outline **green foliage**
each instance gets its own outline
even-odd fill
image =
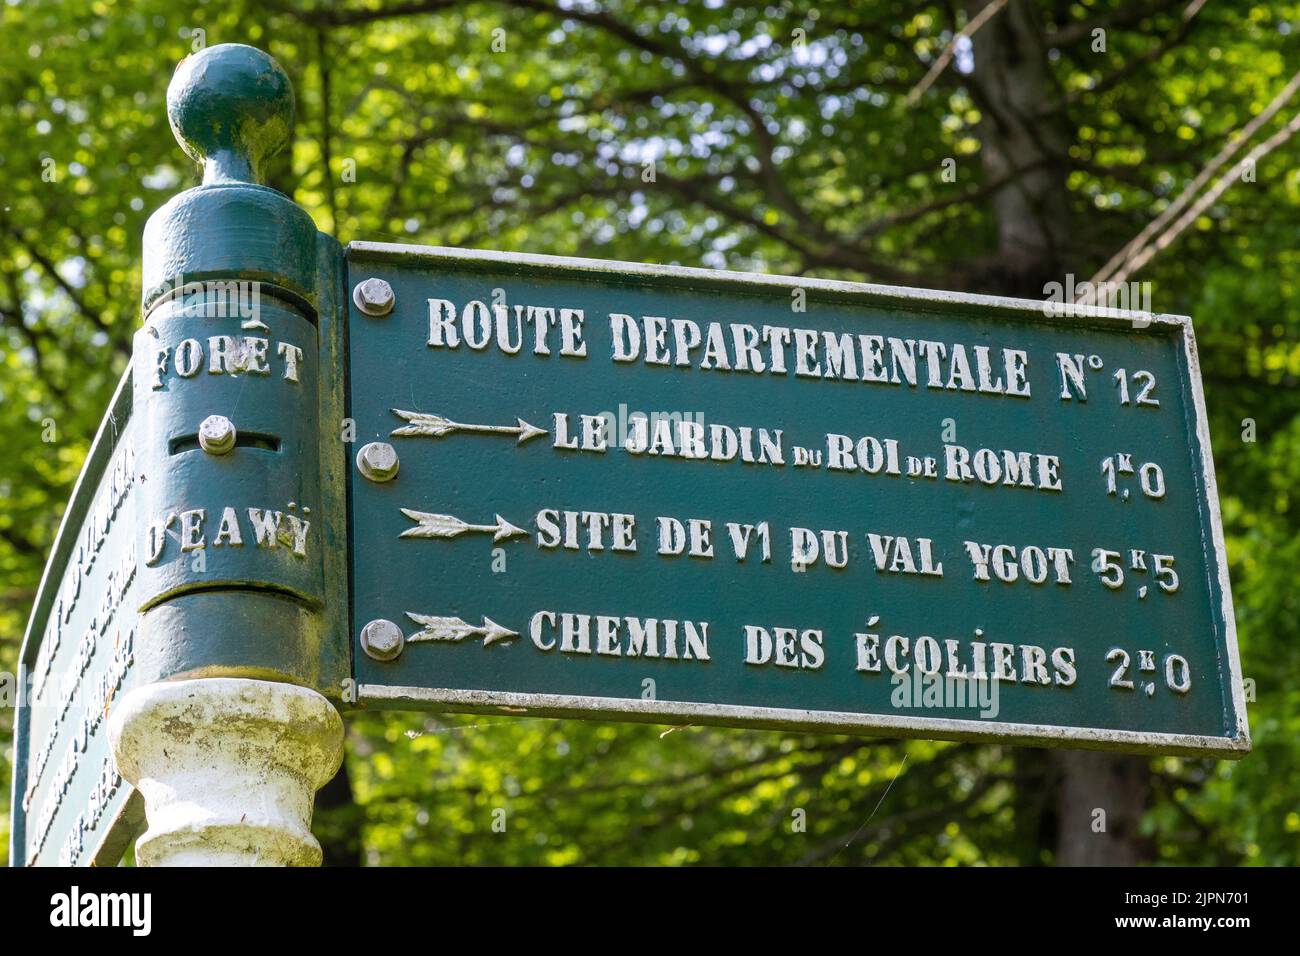
[[[421,720],[362,719],[352,725],[356,798],[367,808],[365,827],[366,862],[377,865],[526,864],[824,864],[852,861],[931,862],[1015,862],[995,841],[985,846],[987,820],[1011,794],[997,749],[923,742],[904,748],[833,736],[810,737],[689,727],[665,728],[533,719],[429,717]],[[872,808],[888,790],[895,809],[872,814]],[[918,773],[904,772],[912,762],[924,768]]]
[[[27,612],[63,505],[127,354],[138,318],[140,237],[147,214],[198,176],[171,139],[163,102],[172,65],[199,43],[241,42],[264,47],[288,68],[298,93],[299,125],[292,155],[273,165],[271,178],[335,235],[851,278],[1038,296],[1043,278],[1087,277],[1158,213],[1299,68],[1300,4],[1207,4],[1189,21],[1180,2],[1014,0],[974,37],[975,75],[949,66],[911,107],[904,100],[957,30],[950,5],[887,1],[851,4],[509,0],[470,3],[349,0],[337,3],[48,0],[0,7],[0,438],[0,669],[12,671]],[[684,728],[390,714],[351,724],[349,767],[356,807],[323,805],[316,827],[330,847],[358,832],[366,863],[1041,863],[1055,859],[1052,764],[1037,750]],[[1240,764],[1157,758],[1141,834],[1161,863],[1296,863],[1300,741],[1297,486],[1300,482],[1300,177],[1296,139],[1273,152],[1137,276],[1155,283],[1155,308],[1196,317],[1246,676],[1256,683],[1250,717],[1257,750]],[[1023,119],[1038,138],[1022,143],[1012,133]],[[999,149],[1023,165],[999,174]],[[1106,52],[1095,52],[1095,27],[1105,28]],[[980,79],[1005,68],[1003,86]],[[1017,210],[1016,194],[1042,200]]]

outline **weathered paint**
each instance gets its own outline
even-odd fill
[[[149,826],[136,844],[136,862],[146,866],[319,866],[323,852],[310,830],[313,794],[335,775],[343,756],[343,720],[327,700],[315,691],[286,683],[236,678],[211,678],[148,684],[133,690],[113,713],[109,730],[121,775],[138,783],[147,807]]]
[[[221,44],[184,60],[169,87],[169,119],[186,152],[204,165],[204,184],[180,193],[151,216],[143,237],[143,326],[136,335],[132,370],[125,376],[77,487],[39,592],[22,654],[23,682],[49,661],[63,668],[80,644],[92,651],[83,677],[68,682],[65,717],[51,718],[48,697],[22,701],[17,720],[12,862],[55,863],[60,846],[83,847],[71,861],[113,863],[140,823],[140,802],[126,782],[117,784],[95,824],[79,839],[77,816],[88,807],[93,774],[108,757],[105,723],[127,692],[154,682],[215,677],[298,683],[338,700],[350,691],[349,646],[341,608],[347,588],[342,447],[338,434],[344,411],[340,367],[343,335],[341,250],[292,200],[258,182],[265,158],[289,141],[294,107],[288,77],[270,56],[249,47]],[[63,582],[76,573],[79,526],[109,479],[110,455],[124,435],[133,445],[131,484],[56,646],[49,619]],[[130,669],[99,709],[84,754],[71,747],[70,736],[121,633],[132,637]],[[134,555],[131,583],[103,634],[90,625],[107,589],[100,571],[125,552]],[[216,456],[203,448],[199,426],[216,415],[227,419],[238,433],[233,447]],[[66,754],[67,774],[54,777]]]
[[[10,865],[81,865],[116,862],[143,817],[140,800],[112,768],[105,717],[113,702],[138,683],[138,564],[134,549],[140,489],[133,472],[122,467],[132,460],[139,432],[132,417],[130,372],[123,378],[95,438],[60,525],[27,627],[19,659],[20,696],[15,720]],[[112,507],[114,472],[128,483]],[[114,589],[109,580],[127,581],[117,600],[105,601]],[[97,512],[109,520],[95,530]]]
[[[179,194],[148,220],[144,246],[144,323],[134,342],[135,409],[148,426],[140,455],[145,481],[141,664],[147,680],[220,675],[293,680],[338,698],[348,674],[343,632],[326,615],[324,598],[345,588],[345,569],[324,554],[339,541],[342,493],[338,472],[323,464],[322,432],[335,441],[341,409],[334,373],[341,334],[337,321],[340,248],[291,199],[255,181],[266,157],[287,142],[294,106],[288,78],[272,58],[250,47],[227,43],[183,60],[168,91],[169,118],[179,141],[205,167],[204,184]],[[205,454],[196,441],[198,425],[212,413],[230,418],[239,435],[234,451],[218,457]]]
[[[401,457],[400,475],[379,485],[352,474],[353,636],[374,619],[405,628],[405,649],[390,661],[353,651],[361,701],[374,705],[815,729],[1239,756],[1249,748],[1215,488],[1190,320],[1135,312],[1052,319],[1042,303],[859,284],[537,256],[356,243],[348,248],[350,283],[380,277],[396,292],[392,314],[374,319],[353,308],[349,346],[350,409],[361,441],[390,440]],[[909,338],[1024,349],[1028,354],[1030,398],[804,378],[720,371],[687,366],[612,361],[611,313]],[[980,717],[967,707],[896,707],[889,672],[855,672],[855,634],[957,639],[969,658],[974,641],[1072,648],[1079,676],[1071,687],[1030,685],[1025,679],[1001,682],[997,713]],[[794,467],[792,445],[826,450],[826,433],[897,438],[905,454],[939,455],[948,418],[962,446],[1057,454],[1065,485],[1061,492]],[[579,442],[579,414],[618,413],[619,406],[783,431],[787,461],[782,467],[559,448],[555,414],[567,415],[568,443]],[[590,615],[594,645],[597,615],[710,623],[709,662],[539,650],[528,629],[539,611]],[[534,354],[531,324],[516,355],[489,341],[482,348],[431,346],[431,300],[582,309],[585,357],[560,355],[558,324],[547,355]],[[1073,549],[1069,586],[975,581],[964,541]],[[633,514],[638,528],[636,553],[586,550],[543,547],[541,509]],[[818,630],[824,638],[824,665],[791,669],[745,664],[744,625]],[[930,540],[943,577],[877,572],[868,532]],[[847,532],[849,567],[791,570],[789,528]],[[654,521],[660,516],[711,519],[714,557],[658,556]],[[1101,462],[1118,451],[1161,464],[1168,491],[1158,499],[1140,494],[1137,474],[1122,479],[1129,498],[1107,494]],[[1089,402],[1062,401],[1055,353],[1104,355],[1104,371],[1092,370]],[[771,523],[772,562],[737,561],[723,523]],[[1120,366],[1155,373],[1161,407],[1121,406],[1110,376]],[[1145,552],[1120,590],[1106,589],[1090,566],[1092,548]],[[433,533],[461,521],[488,529],[497,514],[530,533],[502,542],[489,533]],[[1174,554],[1179,590],[1166,594],[1156,581],[1153,554]],[[1172,690],[1163,670],[1170,654],[1188,659],[1192,689]],[[1110,686],[1112,648],[1130,655],[1134,689]],[[483,647],[483,618],[520,636]],[[418,616],[453,622],[431,636]],[[1139,673],[1140,651],[1150,651],[1157,671]],[[794,292],[806,296],[806,313],[791,313]],[[560,635],[545,618],[542,645]],[[433,531],[417,536],[421,513]],[[1175,658],[1172,683],[1184,681]]]
[[[204,166],[203,185],[177,195],[149,219],[143,243],[143,329],[59,529],[23,644],[20,683],[40,685],[16,713],[12,863],[113,863],[140,826],[141,801],[123,781],[104,785],[109,725],[117,727],[121,766],[153,789],[151,823],[158,834],[175,833],[174,791],[196,787],[195,806],[238,777],[254,799],[265,789],[288,836],[268,851],[282,862],[312,862],[304,803],[332,768],[335,722],[316,690],[340,705],[538,714],[994,740],[1235,757],[1250,749],[1218,505],[1192,327],[1186,317],[1125,313],[1068,320],[1043,318],[1042,303],[871,285],[601,261],[362,243],[343,249],[289,199],[259,182],[265,159],[290,140],[294,106],[287,76],[271,58],[247,46],[217,45],[183,61],[168,92],[169,119],[185,151]],[[984,343],[1003,337],[1033,354],[1032,401],[948,392],[911,394],[854,384],[617,363],[599,325],[610,312],[677,318]],[[1069,483],[1059,494],[678,458],[636,459],[556,447],[557,419],[619,406],[702,414],[711,422],[776,428],[810,449],[827,433],[898,435],[930,454],[949,418],[965,444],[1058,453]],[[847,666],[854,636],[877,627],[881,637],[930,635],[1072,646],[1078,679],[1064,688],[1005,683],[997,714],[977,718],[952,705],[906,712],[890,704],[890,683]],[[586,357],[428,349],[429,298],[491,301],[498,289],[506,302],[581,308],[589,318]],[[543,652],[529,625],[545,611],[705,622],[715,629],[708,662]],[[1069,590],[972,581],[959,549],[962,538],[1043,545],[1047,535],[1078,552]],[[1057,350],[1155,371],[1162,407],[1116,409],[1108,384],[1095,382],[1092,403],[1054,403],[1043,357]],[[538,515],[545,509],[632,514],[640,521],[636,554],[543,548]],[[789,669],[743,664],[741,624],[821,632],[821,662]],[[1164,596],[1153,589],[1154,568],[1110,591],[1087,566],[1088,547],[1176,554],[1182,589]],[[950,575],[887,575],[871,568],[865,531],[928,540]],[[1188,657],[1192,685],[1179,673],[1154,690],[1107,686],[1107,648]],[[1164,466],[1161,496],[1126,502],[1102,492],[1097,458],[1126,451]],[[781,533],[795,526],[852,533],[848,567],[791,569]],[[654,518],[713,519],[713,558],[655,555]],[[255,842],[225,831],[197,848],[156,840],[159,861],[256,858]],[[771,523],[771,561],[728,562],[723,521]],[[205,447],[198,428],[218,415],[238,433],[232,447]],[[266,719],[256,759],[223,722]],[[191,753],[156,747],[159,720],[199,742]],[[277,770],[275,750],[306,741],[312,758]],[[380,448],[363,478],[356,459],[366,443],[391,445],[397,461]],[[207,696],[193,715],[176,689],[180,680]],[[117,484],[111,522],[93,516]],[[111,587],[109,571],[130,567],[129,585]]]

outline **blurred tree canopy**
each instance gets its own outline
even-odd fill
[[[837,3],[594,0],[342,0],[336,3],[281,0],[6,0],[0,8],[0,500],[0,669],[11,671],[46,553],[92,435],[126,361],[138,319],[140,238],[146,216],[198,176],[169,133],[163,101],[174,64],[200,46],[239,41],[269,50],[293,76],[300,111],[295,147],[273,167],[271,180],[341,239],[393,240],[858,279],[1042,298],[1044,282],[1088,278],[1161,212],[1300,71],[1300,4],[1163,0],[861,0]],[[1291,496],[1300,479],[1300,138],[1284,141],[1300,99],[1275,111],[1234,159],[1276,133],[1277,147],[1248,168],[1222,167],[1232,182],[1134,277],[1152,283],[1155,310],[1191,314],[1196,324],[1222,502],[1255,752],[1240,763],[707,729],[398,714],[355,719],[346,771],[322,796],[316,824],[332,863],[1035,864],[1059,862],[1296,863],[1300,841],[1300,534]],[[1091,834],[1091,807],[1108,808],[1108,833]],[[14,711],[3,709],[0,731],[8,740]]]

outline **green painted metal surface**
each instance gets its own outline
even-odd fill
[[[1217,501],[1190,321],[1162,315],[1046,316],[1038,303],[764,276],[359,243],[345,251],[288,198],[258,182],[265,158],[290,140],[294,101],[286,74],[263,52],[226,43],[184,60],[168,90],[169,121],[205,179],[157,210],[144,232],[142,323],[133,357],[70,502],[35,604],[21,655],[11,862],[113,864],[140,823],[139,801],[113,771],[105,730],[115,699],[144,682],[231,675],[297,682],[347,705],[746,725],[1240,756],[1249,745]]]
[[[1239,754],[1248,744],[1190,323],[1178,317],[1046,318],[1039,303],[604,263],[367,245],[349,248],[349,285],[379,277],[395,292],[391,314],[372,318],[353,304],[348,358],[349,410],[362,442],[389,442],[401,460],[396,478],[375,482],[351,471],[352,634],[379,620],[399,626],[404,646],[392,656],[393,629],[381,624],[379,654],[353,647],[361,699],[377,704],[955,737],[1005,738],[1146,750]],[[584,432],[582,416],[607,416],[611,433]],[[635,547],[615,547],[617,521]],[[640,348],[633,357],[628,325],[640,328]],[[656,649],[643,633],[658,621]],[[661,547],[660,519],[673,529]]]
[[[202,676],[244,676],[296,681],[338,698],[349,673],[344,633],[326,610],[326,594],[341,594],[346,577],[341,562],[324,558],[324,551],[340,546],[342,483],[322,460],[321,429],[335,430],[341,406],[334,374],[342,334],[336,323],[340,250],[291,199],[255,181],[266,157],[288,142],[294,109],[288,77],[274,59],[250,47],[225,43],[182,61],[167,93],[169,120],[182,147],[204,167],[204,184],[179,194],[155,213],[146,225],[143,264],[145,321],[134,342],[135,408],[145,425],[139,463],[147,476],[142,522],[141,667],[147,680]],[[215,455],[199,447],[200,426],[211,416],[222,416],[237,433],[233,450]]]
[[[150,477],[143,485],[145,528],[141,574],[146,614],[141,666],[153,680],[218,667],[241,672],[294,675],[318,684],[320,644],[316,614],[325,604],[318,528],[322,502],[317,458],[319,374],[315,327],[304,315],[269,296],[244,310],[255,319],[217,313],[225,298],[207,292],[191,301],[169,300],[154,308],[135,345],[135,408],[148,439],[141,448],[139,466]],[[207,454],[197,440],[201,424],[210,415],[224,415],[237,428],[236,447],[221,455]],[[238,627],[226,614],[252,619]],[[184,619],[199,625],[185,630]]]
[[[179,194],[155,213],[146,225],[143,260],[143,325],[135,337],[133,361],[78,485],[41,587],[22,652],[23,682],[32,689],[19,704],[11,861],[18,864],[115,862],[140,820],[129,787],[113,775],[105,728],[115,700],[138,683],[195,677],[238,676],[302,683],[338,701],[348,691],[350,672],[345,610],[344,474],[337,432],[342,415],[341,249],[289,198],[257,182],[265,158],[290,140],[294,102],[286,73],[265,53],[239,45],[220,45],[182,61],[168,91],[169,119],[182,147],[204,166],[204,184]],[[127,488],[110,524],[84,537],[79,527],[120,480]],[[117,568],[131,580],[125,591],[104,575]]]
[[[137,684],[139,565],[135,529],[141,494],[134,463],[139,437],[138,423],[131,416],[131,382],[125,376],[100,428],[67,509],[31,616],[20,659],[23,687],[15,727],[11,865],[83,865],[115,862],[140,823],[142,807],[132,788],[116,774],[108,747],[106,718],[113,701]]]

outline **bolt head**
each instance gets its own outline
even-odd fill
[[[224,455],[231,451],[235,446],[237,435],[236,429],[231,420],[222,415],[210,415],[199,424],[198,437],[200,447],[206,452],[213,455]]]
[[[354,286],[353,298],[355,303],[360,311],[369,316],[378,317],[386,315],[392,311],[395,300],[393,289],[385,280],[374,278],[369,278]]]
[[[404,647],[405,639],[401,628],[392,621],[385,619],[374,619],[364,626],[360,636],[362,647],[366,654],[375,660],[390,661],[400,655]]]
[[[384,442],[372,442],[362,447],[357,454],[357,466],[363,476],[372,481],[379,482],[389,481],[397,475],[400,464],[398,456],[392,445]]]

